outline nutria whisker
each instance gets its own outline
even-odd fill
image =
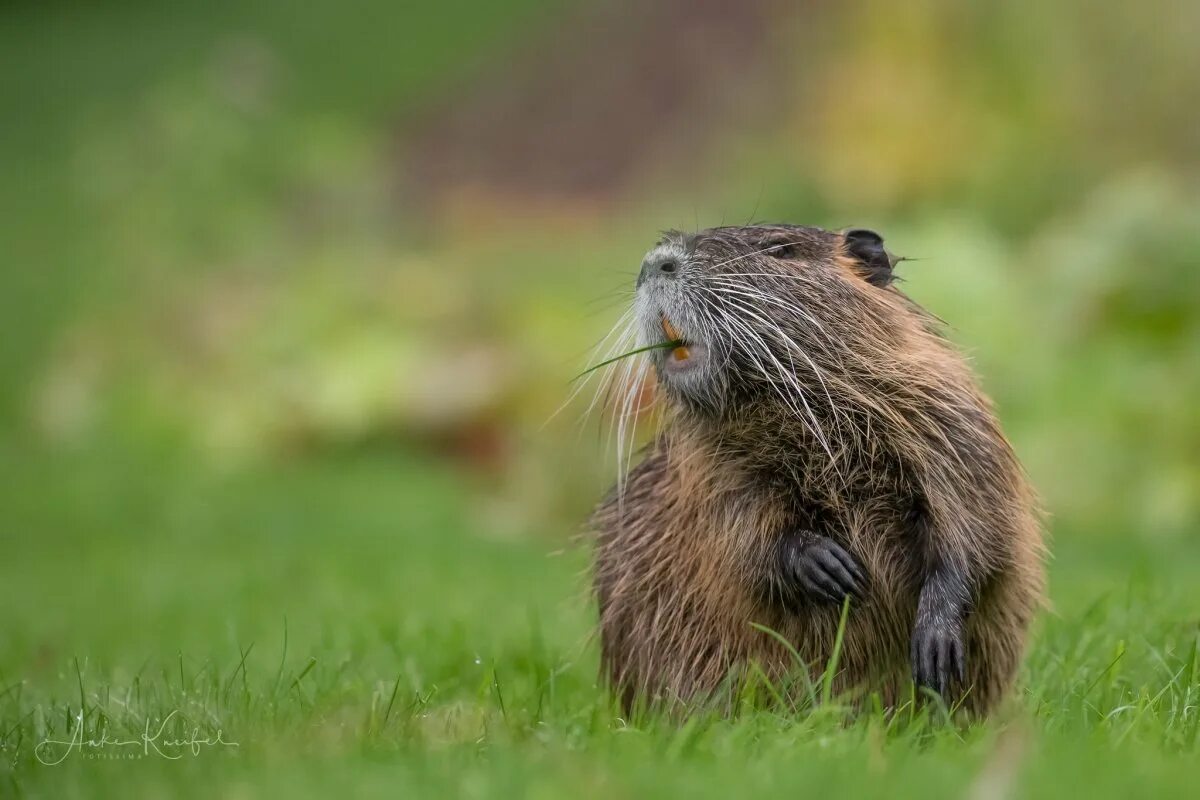
[[[726,302],[740,310],[770,329],[777,337],[779,343],[784,349],[790,360],[793,352],[798,353],[811,367],[829,402],[829,408],[836,418],[838,410],[829,391],[821,371],[807,354],[783,333],[778,325],[764,318],[753,310],[740,302],[727,297]],[[832,459],[833,453],[829,450],[826,438],[805,399],[805,393],[796,376],[794,362],[792,371],[784,369],[766,344],[751,328],[733,317],[727,317],[730,324],[743,328],[757,339],[765,354],[772,359],[779,369],[778,377],[793,389],[804,404],[809,419],[813,425],[813,432],[824,445]]]
[[[602,364],[617,352],[621,342],[631,334],[634,323],[634,309],[630,308],[626,310],[608,332],[592,347],[589,359],[592,363]],[[580,375],[583,379],[575,381],[575,385],[565,400],[543,422],[540,429],[544,429],[576,399],[593,378],[593,370],[589,369]],[[580,432],[584,428],[602,393],[603,388],[610,377],[610,373],[600,377],[596,392],[585,411],[581,414],[576,424]],[[598,357],[599,353],[618,331],[622,332],[604,354]]]
[[[779,250],[785,249],[796,244],[796,242],[779,242],[771,245],[765,248],[741,255],[731,259],[714,264],[713,269],[719,268],[755,256]]]

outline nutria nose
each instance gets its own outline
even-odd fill
[[[645,280],[654,275],[661,274],[668,275],[676,272],[678,268],[678,262],[674,256],[666,255],[657,255],[646,260],[643,264],[636,284],[640,286]]]

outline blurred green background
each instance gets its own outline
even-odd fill
[[[6,3],[0,10],[0,420],[0,795],[57,797],[119,791],[140,794],[354,791],[430,795],[713,793],[815,790],[956,795],[993,789],[1054,797],[1062,784],[1116,797],[1132,786],[1184,791],[1196,777],[1200,583],[1200,5],[1187,1],[955,3],[516,0],[512,2]],[[947,321],[951,337],[969,352],[1052,516],[1051,610],[1039,628],[1012,724],[927,741],[861,725],[761,718],[688,730],[627,727],[596,687],[585,547],[574,534],[616,472],[603,413],[581,425],[586,395],[555,416],[591,348],[623,311],[641,256],[663,230],[753,221],[875,227],[901,256],[905,290]],[[74,730],[133,732],[172,710],[240,742],[239,752],[132,763],[79,757],[49,768],[32,755],[38,741]]]

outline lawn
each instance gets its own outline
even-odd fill
[[[794,713],[747,705],[734,719],[703,718],[682,726],[663,719],[622,720],[598,686],[584,547],[562,548],[560,537],[497,541],[472,521],[471,501],[455,475],[428,463],[367,454],[231,478],[198,475],[184,464],[123,460],[103,452],[7,464],[3,499],[10,535],[0,602],[6,610],[0,694],[0,719],[5,720],[3,790],[21,797],[148,796],[323,796],[336,791],[382,796],[729,796],[835,792],[857,796],[987,796],[1011,781],[1019,796],[1187,796],[1199,776],[1196,588],[1186,567],[1198,554],[1183,547],[1160,553],[1110,540],[1061,542],[1050,574],[1055,610],[1042,618],[1015,703],[992,724],[963,730],[925,713],[853,719],[834,706]],[[136,740],[176,711],[160,741],[206,739],[237,744],[170,748],[36,746],[45,739],[69,741],[82,709],[83,739]]]

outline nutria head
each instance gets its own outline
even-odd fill
[[[840,233],[804,226],[766,225],[716,228],[693,234],[670,232],[645,256],[637,282],[635,310],[642,345],[681,340],[681,346],[654,350],[651,356],[661,386],[673,405],[711,417],[743,412],[749,406],[772,406],[801,416],[816,402],[815,394],[827,396],[834,387],[846,388],[865,375],[878,374],[901,330],[911,324],[915,307],[892,287],[894,262],[876,233],[860,229]]]

